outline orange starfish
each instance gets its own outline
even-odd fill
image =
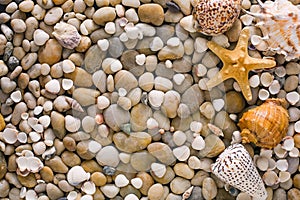
[[[252,97],[248,79],[248,75],[249,71],[257,69],[271,68],[275,66],[276,62],[272,60],[267,59],[263,59],[253,58],[248,55],[248,41],[250,36],[250,32],[248,28],[244,28],[241,32],[238,42],[234,50],[229,50],[225,49],[214,42],[210,41],[207,44],[210,50],[216,54],[220,58],[223,63],[222,69],[218,72],[216,76],[215,76],[207,82],[207,86],[209,89],[219,84],[225,80],[232,78],[236,80],[239,85],[242,92],[246,100],[249,101],[253,98]]]

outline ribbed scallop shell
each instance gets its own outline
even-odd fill
[[[257,25],[261,30],[263,34],[263,39],[269,44],[268,50],[276,53],[285,55],[285,59],[288,61],[299,58],[300,56],[300,10],[288,0],[283,0],[267,1],[263,3],[259,0],[258,1],[261,7],[260,13],[254,13],[246,12],[249,14],[257,18]]]
[[[281,141],[286,134],[289,122],[289,118],[287,110],[283,107],[286,102],[284,99],[268,99],[261,105],[255,108],[251,109],[244,113],[238,124],[238,125],[242,131],[241,134],[243,143],[247,143],[252,142],[257,146],[270,149],[274,147],[281,142]]]
[[[241,0],[194,0],[194,5],[193,16],[195,20],[195,27],[197,31],[207,35],[215,35],[223,33],[229,29],[233,24],[239,15],[241,8]]]

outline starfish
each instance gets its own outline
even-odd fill
[[[244,28],[241,32],[238,42],[234,50],[228,50],[211,41],[208,41],[207,45],[211,51],[215,53],[219,57],[223,63],[222,69],[211,79],[207,83],[208,90],[216,86],[225,80],[232,78],[236,80],[239,85],[243,95],[247,101],[250,101],[252,98],[251,90],[249,85],[248,76],[249,71],[259,69],[271,68],[275,66],[276,62],[272,60],[268,59],[263,59],[253,58],[248,55],[248,42],[250,35],[250,31],[248,28]]]

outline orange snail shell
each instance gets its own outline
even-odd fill
[[[287,109],[284,106],[286,103],[285,99],[277,99],[273,98],[267,100],[261,105],[255,108],[251,109],[244,113],[242,117],[239,121],[238,125],[242,131],[241,130],[242,143],[248,143],[253,142],[257,146],[270,149],[274,147],[281,142],[281,141],[286,135],[289,123],[289,117]]]

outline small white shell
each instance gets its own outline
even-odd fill
[[[32,141],[33,142],[37,142],[41,139],[41,135],[38,133],[33,131],[29,133],[30,138]]]
[[[276,164],[277,169],[279,169],[281,171],[286,171],[288,168],[288,163],[286,159],[281,159],[277,161]]]
[[[91,195],[95,193],[96,192],[96,188],[95,184],[91,181],[87,181],[82,185],[81,190],[87,194]]]
[[[264,182],[267,186],[272,186],[278,183],[279,180],[277,179],[279,179],[277,175],[274,171],[268,171],[266,172],[265,172],[262,178],[263,178]]]
[[[17,138],[20,143],[26,143],[27,141],[27,134],[24,132],[20,132],[19,134],[18,132]]]
[[[282,183],[288,181],[291,177],[291,176],[290,172],[284,171],[280,171],[279,174],[279,181]]]
[[[130,179],[132,180],[130,181],[133,187],[137,188],[135,189],[140,189],[143,185],[143,180],[141,178],[137,177],[137,178]]]
[[[282,145],[282,149],[285,149],[287,151],[291,151],[293,149],[295,144],[294,145],[294,141],[293,137],[289,136],[288,136],[286,137],[285,137]]]
[[[62,88],[67,91],[68,90],[72,88],[73,86],[73,81],[70,79],[63,79],[62,82]]]
[[[16,103],[20,102],[22,99],[22,95],[20,91],[18,90],[19,91],[12,92],[10,96],[11,99]]]
[[[42,155],[42,157],[44,160],[48,160],[54,156],[56,152],[56,150],[54,146],[44,152]]]
[[[295,147],[289,152],[289,156],[292,157],[299,157],[299,149]]]
[[[40,171],[40,168],[41,170],[44,166],[40,159],[36,157],[30,157],[32,158],[27,158],[29,159],[27,164],[27,168],[30,172],[35,173]]]
[[[76,166],[72,167],[68,172],[67,175],[67,179],[69,183],[70,184],[74,186],[75,186],[89,179],[90,177],[90,173],[86,173],[84,169],[80,166]]]
[[[2,135],[5,142],[9,144],[13,144],[17,141],[17,137],[18,131],[16,129],[10,128],[5,128]]]
[[[41,155],[45,152],[46,148],[46,146],[44,142],[41,141],[33,144],[32,143],[33,150],[36,155]]]
[[[274,149],[275,155],[279,158],[285,158],[287,154],[287,151],[286,150],[282,148],[281,144],[278,144]]]
[[[190,196],[194,187],[195,186],[192,186],[186,190],[183,194],[182,196],[182,200],[188,199]]]
[[[76,199],[78,195],[79,194],[75,191],[71,191],[67,196],[67,200],[76,200]]]
[[[50,125],[51,121],[51,119],[49,115],[45,115],[41,116],[38,120],[41,125],[45,128],[46,128]]]
[[[25,199],[28,200],[38,200],[38,196],[36,192],[32,189],[31,189],[27,191],[26,194]]]

